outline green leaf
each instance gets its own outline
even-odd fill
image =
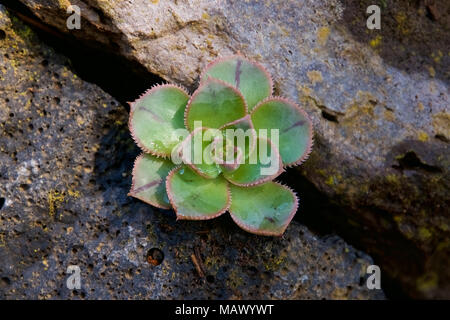
[[[216,134],[222,134],[217,129],[197,128],[178,146],[174,155],[172,155],[172,161],[179,163],[179,161],[175,160],[173,156],[179,156],[181,161],[188,166],[198,174],[208,179],[216,178],[221,172],[221,168],[213,160],[211,152],[212,145],[211,144]]]
[[[174,168],[174,164],[168,160],[156,157],[149,154],[142,154],[136,159],[133,170],[132,177],[132,186],[129,195],[141,200],[154,206],[165,209],[170,209],[171,207],[165,186],[165,180],[170,171]]]
[[[195,173],[188,166],[181,166],[171,171],[166,181],[166,188],[171,203],[177,214],[177,219],[200,220],[212,219],[222,214],[229,209],[230,197],[227,181],[221,177],[214,179],[207,179]]]
[[[194,93],[191,98],[186,109],[185,118],[185,122],[186,126],[190,131],[194,130],[194,121],[201,121],[201,127],[214,128],[219,128],[225,124],[243,117],[247,114],[247,107],[244,99],[239,91],[222,81],[215,79],[210,79],[202,84]]]
[[[296,212],[298,207],[298,200],[295,194],[287,187],[275,182],[267,182],[267,183],[251,187],[241,187],[230,185],[232,197],[232,203],[229,211],[234,221],[243,229],[249,232],[262,235],[279,236],[283,234]]]
[[[206,67],[201,78],[201,82],[208,80],[206,79],[214,78],[222,80],[236,87],[243,95],[247,103],[249,110],[252,110],[255,105],[262,100],[272,95],[273,82],[268,72],[258,63],[251,61],[240,55],[231,56],[216,60]]]
[[[257,146],[246,160],[236,170],[228,172],[226,170],[223,174],[226,179],[233,184],[240,186],[250,186],[264,183],[277,177],[283,172],[282,161],[277,149],[268,139],[258,138],[257,142]]]
[[[297,165],[303,162],[308,156],[311,150],[312,146],[313,133],[312,124],[308,116],[298,105],[283,98],[277,97],[271,97],[262,102],[255,107],[251,114],[251,118],[259,136],[261,133],[260,129],[267,129],[268,136],[274,144],[277,144],[271,133],[271,129],[278,130],[279,140],[278,146],[284,165],[289,166]]]
[[[173,148],[184,138],[180,133],[184,127],[184,113],[189,97],[187,93],[176,85],[166,84],[153,87],[137,100],[131,104],[129,125],[132,136],[140,148],[147,153],[165,157],[169,156]]]

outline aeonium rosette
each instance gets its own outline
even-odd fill
[[[313,139],[312,124],[307,115],[298,105],[284,98],[273,96],[273,83],[271,77],[262,66],[239,55],[217,59],[207,66],[200,78],[200,85],[190,98],[185,89],[173,84],[156,85],[131,104],[129,125],[132,136],[143,152],[136,160],[133,171],[133,180],[130,195],[156,207],[175,210],[178,219],[199,220],[212,219],[228,211],[235,222],[246,231],[263,235],[282,235],[298,209],[298,198],[291,189],[273,180],[283,172],[284,168],[301,164],[310,155]]]

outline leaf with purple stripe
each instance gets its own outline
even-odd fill
[[[270,74],[259,64],[249,60],[242,56],[239,55],[235,55],[217,60],[206,67],[202,75],[201,81],[203,82],[210,78],[215,78],[224,81],[237,88],[242,94],[247,102],[248,108],[251,111],[256,104],[267,97],[272,96],[273,84]]]
[[[263,101],[255,107],[251,114],[251,118],[254,126],[258,133],[261,134],[261,129],[267,129],[267,135],[276,146],[277,144],[275,140],[271,135],[271,130],[278,130],[279,139],[278,144],[279,151],[284,165],[289,166],[300,164],[307,158],[311,150],[313,134],[311,121],[305,112],[296,104],[286,99],[279,97],[272,97]]]
[[[134,197],[154,206],[165,209],[170,209],[171,207],[169,199],[166,192],[165,181],[169,173],[175,166],[171,161],[153,156],[149,154],[142,154],[137,158],[133,169],[132,186],[129,195]]]
[[[189,99],[188,94],[182,89],[175,85],[166,84],[153,87],[137,100],[131,104],[129,125],[132,136],[141,149],[147,153],[165,157],[169,157],[173,148],[185,137],[180,133],[184,127],[184,111]]]
[[[287,187],[275,182],[271,181],[260,185],[246,188],[230,185],[232,200],[231,206],[229,210],[232,218],[241,228],[249,232],[262,235],[275,236],[279,236],[283,234],[296,212],[298,207],[298,199],[293,191]]]

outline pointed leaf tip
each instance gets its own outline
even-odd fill
[[[195,173],[188,166],[182,166],[176,168],[170,172],[166,180],[166,189],[171,203],[177,214],[177,219],[196,220],[204,220],[216,218],[228,210],[230,202],[230,194],[227,182],[221,176],[214,179],[207,179]]]
[[[243,95],[248,105],[249,110],[252,110],[256,104],[267,97],[271,96],[273,91],[273,82],[270,75],[263,66],[256,62],[250,60],[239,54],[218,59],[209,64],[204,70],[201,77],[201,83],[211,78],[215,78],[224,81],[237,88]]]
[[[235,88],[220,80],[214,79],[209,79],[202,84],[194,93],[188,103],[185,113],[185,126],[190,131],[194,130],[195,122],[197,121],[201,122],[200,126],[210,128],[219,128],[225,124],[243,117],[247,114],[247,106],[245,100],[240,92]]]
[[[170,161],[147,154],[141,154],[135,161],[132,176],[132,186],[129,195],[159,208],[166,209],[170,209],[171,207],[165,187],[165,180],[170,171],[174,166]]]
[[[169,84],[154,86],[132,104],[130,112],[129,127],[133,138],[141,149],[147,153],[164,157],[169,157],[172,150],[184,137],[180,133],[179,129],[184,129],[184,110],[189,99],[188,95],[180,86]]]
[[[251,113],[251,118],[256,130],[266,129],[270,138],[271,130],[278,130],[279,141],[278,145],[284,166],[292,166],[300,164],[307,159],[312,148],[313,140],[313,129],[311,120],[304,110],[294,103],[285,98],[277,97],[269,97],[257,105]]]
[[[294,216],[298,208],[298,199],[294,193],[288,188],[278,183],[272,181],[257,186],[249,187],[241,187],[230,185],[231,194],[233,199],[229,210],[231,216],[236,223],[244,230],[258,235],[275,236],[281,236],[284,232]]]

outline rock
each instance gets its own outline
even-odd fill
[[[0,93],[0,270],[0,297],[4,299],[58,299],[65,298],[98,299],[118,298],[127,299],[224,299],[228,298],[289,299],[384,299],[383,290],[368,290],[366,268],[374,262],[369,256],[348,245],[338,236],[318,237],[297,222],[292,223],[283,238],[258,237],[242,231],[226,216],[207,222],[177,222],[172,211],[159,210],[127,196],[131,181],[130,172],[138,150],[128,133],[126,109],[98,87],[82,80],[71,69],[68,60],[40,42],[33,32],[0,5]],[[81,290],[69,290],[66,285],[69,265],[80,267]],[[192,254],[204,276],[200,277],[194,265]]]
[[[372,1],[347,1],[345,8],[338,0],[278,1],[147,1],[119,2],[111,0],[70,1],[81,7],[82,29],[70,31],[70,35],[104,45],[130,59],[138,62],[149,71],[171,81],[194,89],[201,69],[218,56],[240,51],[250,57],[261,61],[275,78],[277,93],[295,99],[308,111],[314,122],[316,133],[315,147],[310,160],[299,170],[315,187],[346,210],[338,217],[328,214],[319,219],[332,223],[343,233],[370,252],[382,263],[384,272],[400,284],[407,294],[414,297],[450,297],[450,270],[442,267],[450,264],[450,223],[448,206],[449,174],[449,94],[448,15],[444,2],[439,4],[442,14],[437,22],[429,19],[424,4],[411,5],[409,1],[398,1],[382,8],[382,30],[366,30],[365,11]],[[68,1],[21,0],[43,21],[68,34],[66,23]]]

